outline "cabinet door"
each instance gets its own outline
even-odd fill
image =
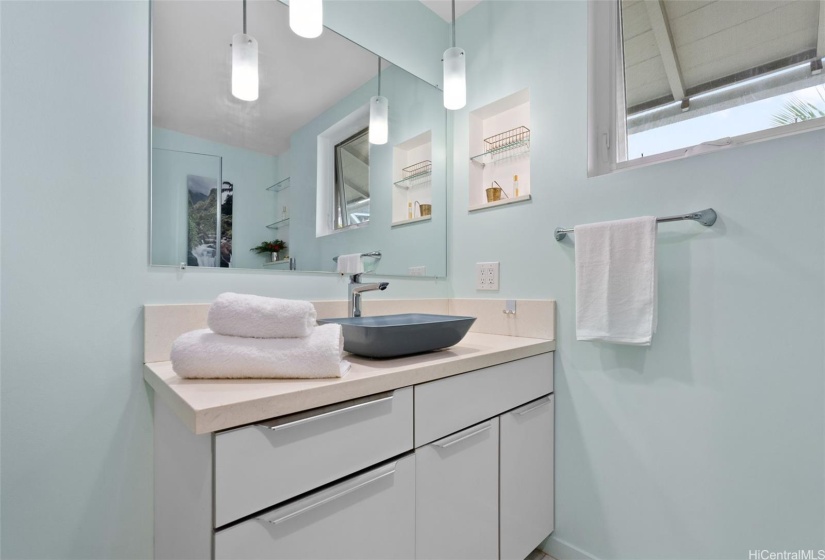
[[[527,404],[500,417],[500,550],[502,559],[523,559],[554,530],[554,396],[550,395]]]
[[[215,559],[296,559],[409,559],[415,556],[415,460],[412,454],[395,462],[386,464],[243,522],[219,531],[215,535]]]
[[[498,456],[499,420],[494,418],[432,443],[416,450],[416,557],[422,559],[470,559],[477,560],[498,558]]]

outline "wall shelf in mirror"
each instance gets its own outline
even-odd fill
[[[477,154],[469,158],[469,173],[468,206],[470,211],[498,207],[530,200],[530,165],[531,135],[529,90],[525,89],[471,111],[469,115],[469,154]]]
[[[290,219],[289,218],[285,218],[272,223],[267,225],[266,227],[270,229],[277,230],[284,227],[288,227]]]
[[[290,187],[290,177],[286,177],[286,178],[274,184],[265,190],[276,192],[280,192]]]
[[[392,202],[392,226],[413,223],[431,218],[426,213],[422,216],[420,205],[432,209],[432,132],[428,130],[394,146],[393,151],[393,184],[398,189],[393,189]]]

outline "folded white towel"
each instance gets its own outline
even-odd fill
[[[360,253],[353,254],[347,254],[338,256],[337,263],[337,272],[343,274],[355,274],[364,272],[364,266]]]
[[[265,297],[227,292],[220,295],[210,307],[207,320],[208,327],[215,333],[232,336],[262,338],[292,338],[309,336],[316,323],[317,312],[310,302]]]
[[[632,219],[575,226],[576,306],[576,334],[578,340],[597,340],[630,345],[650,345],[657,321],[656,262],[656,217],[642,217]]]
[[[299,338],[264,339],[224,336],[205,329],[193,331],[183,334],[174,342],[171,353],[172,369],[182,378],[323,378],[342,377],[349,370],[350,362],[342,361],[343,341],[341,326],[337,324],[327,324],[314,328],[309,337]]]

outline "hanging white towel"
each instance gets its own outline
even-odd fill
[[[360,253],[356,253],[352,254],[347,254],[338,256],[337,263],[337,272],[343,274],[355,274],[364,272],[363,262]]]
[[[657,225],[655,216],[575,226],[576,306],[576,334],[579,341],[604,341],[621,344],[650,346],[657,321],[656,237]]]
[[[180,377],[189,378],[290,378],[294,379],[335,378],[343,377],[349,369],[350,363],[342,360],[343,344],[341,325],[327,324],[314,328],[309,336],[302,338],[273,338],[269,339],[236,337],[220,335],[206,329],[191,331],[180,336],[173,344],[171,358],[173,369]]]
[[[207,323],[210,329],[218,334],[242,337],[267,338],[285,338],[306,337],[311,333],[316,323],[317,314],[313,305],[307,301],[282,299],[227,292],[218,296],[209,309]]]

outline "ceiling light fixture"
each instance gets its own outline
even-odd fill
[[[232,40],[232,63],[231,86],[232,96],[245,101],[253,101],[257,99],[259,94],[258,58],[258,42],[254,38],[247,34],[247,21],[246,0],[243,0],[243,33],[234,34]]]
[[[449,110],[457,110],[463,108],[466,104],[466,76],[465,53],[463,49],[456,47],[455,18],[455,0],[452,0],[452,14],[451,41],[452,47],[447,49],[444,53],[442,61],[443,63],[444,107]]]
[[[323,0],[289,0],[289,25],[293,32],[302,37],[307,38],[315,38],[321,35],[323,30]]]
[[[381,96],[381,59],[379,56],[378,61],[378,96],[373,96],[370,101],[369,143],[379,145],[386,144],[388,140],[388,98]]]

